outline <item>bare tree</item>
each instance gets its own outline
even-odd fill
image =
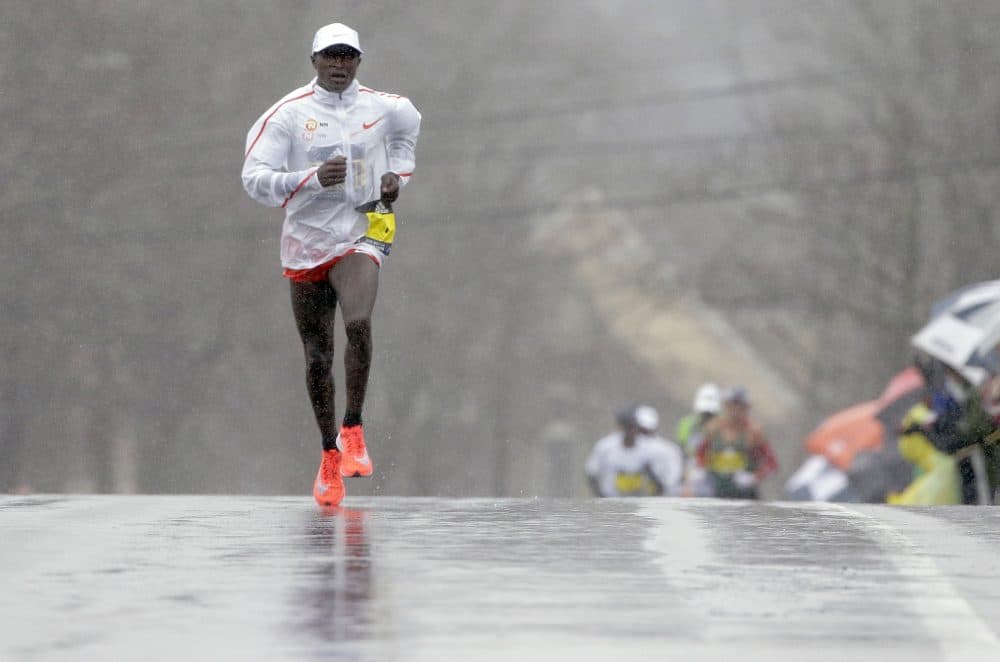
[[[811,316],[821,335],[813,361],[824,367],[817,376],[831,386],[818,402],[829,407],[860,383],[870,389],[909,360],[908,338],[926,318],[931,300],[964,283],[996,276],[998,177],[1000,147],[995,114],[1000,95],[1000,80],[995,73],[1000,51],[987,25],[995,25],[999,15],[990,3],[878,2],[858,0],[811,5],[812,12],[794,15],[795,30],[780,21],[774,25],[799,49],[814,48],[826,70],[837,74],[836,83],[811,99],[773,109],[768,119],[776,129],[818,124],[813,145],[784,145],[773,157],[791,166],[787,187],[800,202],[801,224],[810,240],[809,270],[795,270],[811,300]],[[843,129],[830,134],[831,124]]]

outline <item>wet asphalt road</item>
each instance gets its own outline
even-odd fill
[[[909,510],[872,506],[746,504],[708,501],[351,499],[337,512],[322,512],[304,498],[0,496],[0,660],[526,660],[837,660],[1000,660],[1000,560],[1000,510],[952,508]]]

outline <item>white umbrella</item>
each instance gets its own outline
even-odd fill
[[[912,346],[958,371],[973,384],[978,386],[991,374],[997,374],[1000,369],[1000,354],[997,350],[1000,342],[1000,281],[990,281],[965,288],[936,304],[935,309],[941,311],[910,339]]]
[[[967,309],[976,305],[1000,300],[1000,280],[992,280],[972,284],[961,288],[934,302],[931,308],[931,318],[954,309]]]

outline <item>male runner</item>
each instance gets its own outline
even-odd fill
[[[322,456],[313,491],[315,500],[322,506],[338,505],[344,496],[343,476],[371,476],[373,469],[363,437],[362,413],[372,353],[371,317],[377,293],[379,268],[389,250],[396,226],[390,207],[413,172],[421,115],[407,98],[361,86],[355,77],[363,53],[356,31],[339,22],[319,28],[313,39],[311,61],[317,76],[306,85],[290,92],[259,117],[248,133],[241,182],[249,195],[264,205],[286,209],[281,239],[281,261],[290,284],[292,309],[305,352],[307,389],[321,436]],[[346,396],[346,411],[338,434],[335,415],[333,376],[333,321],[339,302],[347,340],[344,356]]]
[[[585,465],[585,471],[592,491],[596,496],[607,497],[673,495],[678,491],[683,471],[683,453],[677,445],[657,435],[656,431],[659,425],[659,415],[652,407],[643,405],[620,412],[616,418],[620,431],[607,435],[596,443]]]
[[[677,423],[674,441],[680,446],[687,456],[693,456],[705,425],[719,414],[721,409],[721,393],[717,385],[713,383],[705,383],[700,386],[695,394],[691,412],[685,416]]]
[[[734,387],[729,389],[723,399],[723,412],[705,425],[696,453],[697,463],[708,471],[713,487],[714,496],[721,498],[748,499],[758,499],[758,484],[778,470],[778,463],[770,442],[758,426],[749,416],[750,402],[746,392],[742,387]]]

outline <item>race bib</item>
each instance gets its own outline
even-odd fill
[[[376,200],[356,208],[358,211],[366,214],[368,222],[367,230],[364,236],[357,243],[364,243],[374,246],[384,254],[389,255],[396,229],[395,215],[388,203]]]
[[[747,469],[747,460],[744,454],[734,449],[727,449],[712,454],[710,465],[711,470],[720,473],[734,473],[738,471],[743,471]]]
[[[615,477],[615,486],[617,493],[621,496],[643,496],[655,494],[655,489],[652,482],[646,474],[641,472],[618,472]]]

